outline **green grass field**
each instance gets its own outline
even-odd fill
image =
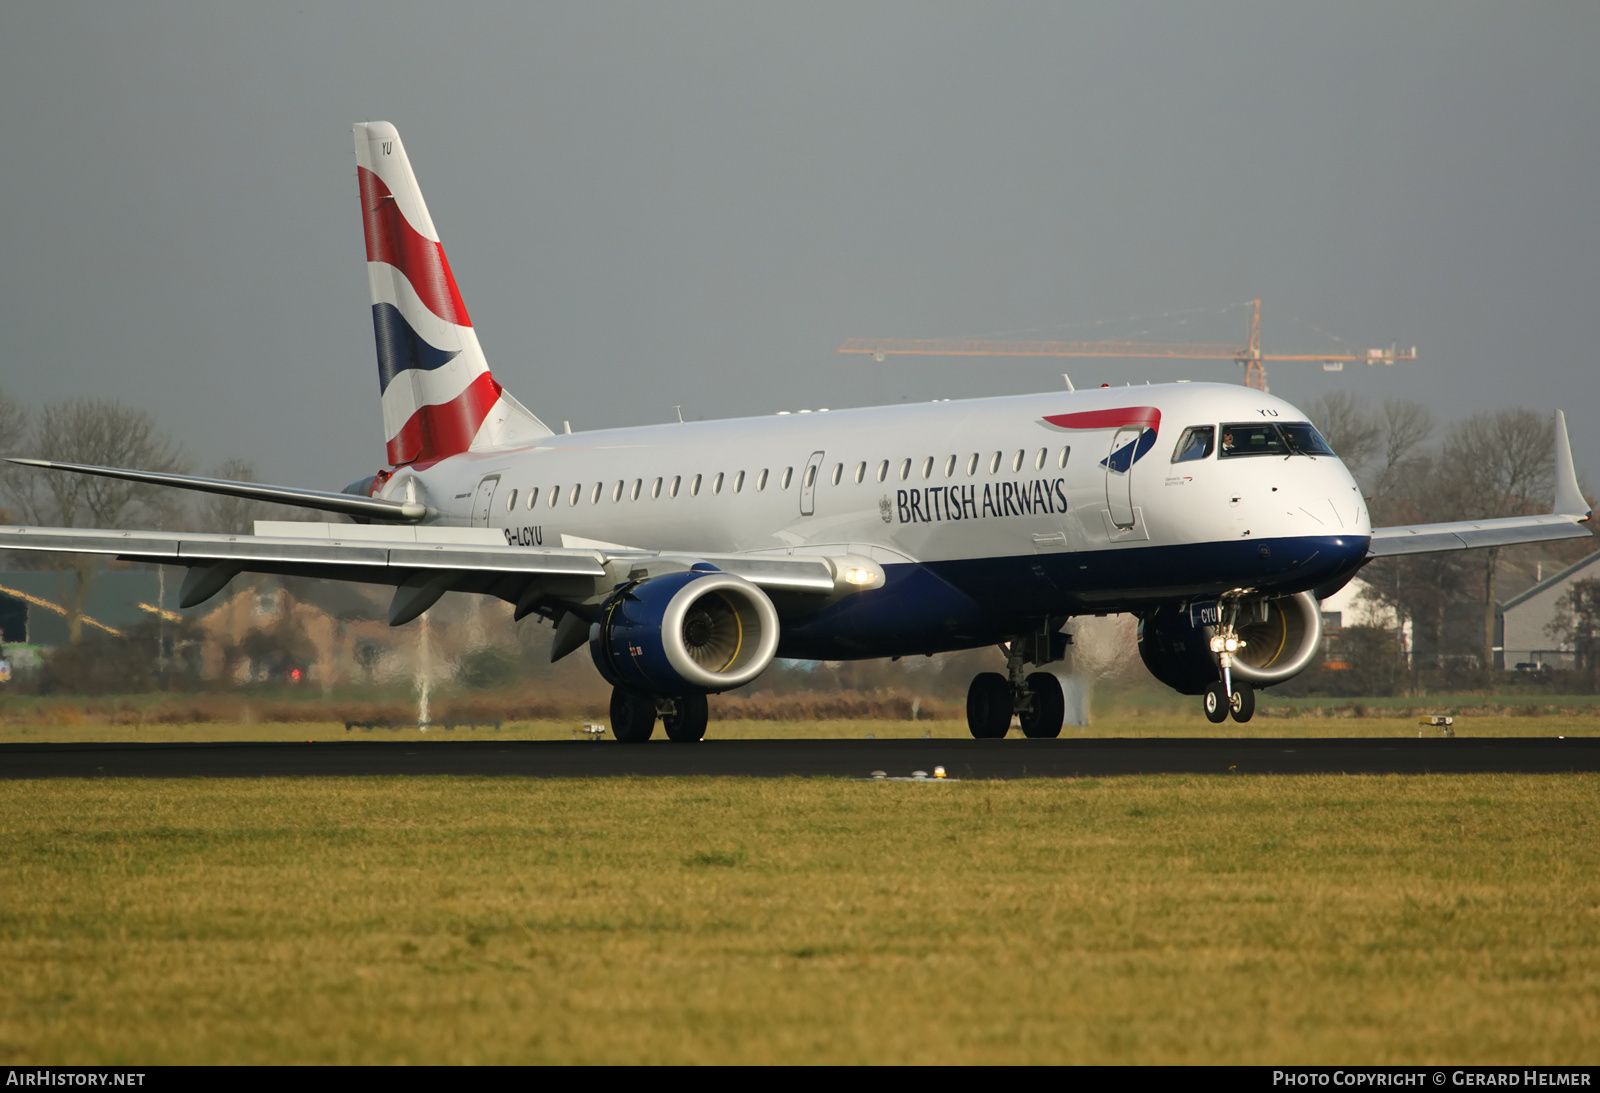
[[[1600,776],[1154,777],[1046,782],[882,783],[800,779],[58,781],[0,782],[0,1059],[7,1063],[479,1062],[891,1062],[1580,1063],[1600,1055]]]

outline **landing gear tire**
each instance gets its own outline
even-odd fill
[[[970,684],[967,699],[967,719],[972,736],[979,739],[1001,739],[1008,733],[1013,710],[1013,704],[1010,686],[1005,676],[991,671],[976,675]]]
[[[1019,715],[1019,724],[1028,738],[1058,738],[1064,724],[1065,702],[1059,679],[1053,674],[1046,672],[1036,672],[1029,675],[1026,681],[1032,700],[1030,710]]]
[[[1214,724],[1220,724],[1228,718],[1231,707],[1231,703],[1222,683],[1218,681],[1210,685],[1203,696],[1203,707],[1205,715],[1208,721]]]
[[[1242,723],[1250,721],[1255,709],[1255,699],[1253,687],[1247,681],[1236,679],[1233,682],[1233,692],[1230,698],[1229,706],[1232,717],[1237,722]]]
[[[707,696],[701,692],[674,698],[674,713],[661,716],[661,720],[668,739],[674,742],[698,742],[704,738],[708,722],[708,705]]]
[[[621,743],[634,744],[647,742],[653,733],[656,719],[656,703],[652,697],[614,687],[609,709],[612,732],[615,739]]]

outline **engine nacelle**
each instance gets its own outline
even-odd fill
[[[645,694],[663,696],[722,692],[751,682],[772,662],[779,641],[779,620],[770,599],[759,587],[740,577],[708,568],[641,579],[618,590],[602,607],[599,619],[591,631],[590,652],[602,676],[614,685]]]
[[[1278,598],[1241,603],[1236,627],[1244,645],[1234,656],[1232,674],[1260,688],[1291,679],[1311,665],[1319,652],[1322,635],[1322,619],[1319,601],[1309,591]],[[1141,659],[1158,680],[1182,694],[1200,694],[1221,677],[1217,657],[1209,647],[1215,627],[1193,625],[1188,612],[1174,604],[1156,609],[1141,621],[1138,640]]]

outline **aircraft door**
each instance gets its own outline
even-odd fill
[[[1113,436],[1105,463],[1106,470],[1105,481],[1107,505],[1114,526],[1121,529],[1133,528],[1135,520],[1131,498],[1132,466],[1138,440],[1143,428],[1136,426],[1119,429]]]
[[[489,526],[493,498],[501,477],[497,474],[484,477],[479,483],[474,496],[472,512],[472,526],[485,527]]]
[[[800,514],[806,516],[813,515],[817,480],[825,452],[817,451],[811,455],[803,472],[801,480],[800,503]]]

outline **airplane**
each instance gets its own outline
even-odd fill
[[[179,605],[200,605],[245,571],[390,585],[390,624],[410,623],[449,590],[493,596],[553,623],[552,661],[588,646],[595,667],[611,686],[612,735],[625,744],[649,741],[659,720],[671,741],[700,741],[708,728],[708,697],[755,681],[776,657],[837,660],[906,656],[999,646],[1005,671],[978,673],[968,690],[967,721],[974,738],[1004,738],[1014,716],[1027,737],[1058,737],[1066,714],[1060,676],[1073,617],[1126,613],[1139,617],[1139,655],[1158,681],[1198,697],[1210,722],[1251,718],[1255,690],[1289,680],[1316,661],[1322,632],[1320,604],[1373,558],[1584,537],[1591,512],[1578,488],[1563,416],[1555,414],[1556,500],[1550,515],[1373,529],[1359,486],[1302,411],[1262,391],[1217,383],[1176,383],[556,433],[501,386],[492,375],[395,126],[380,121],[353,126],[388,465],[337,492],[20,458],[15,463],[300,506],[350,518],[354,523],[258,521],[254,535],[0,527],[0,549],[95,553],[185,569]]]

